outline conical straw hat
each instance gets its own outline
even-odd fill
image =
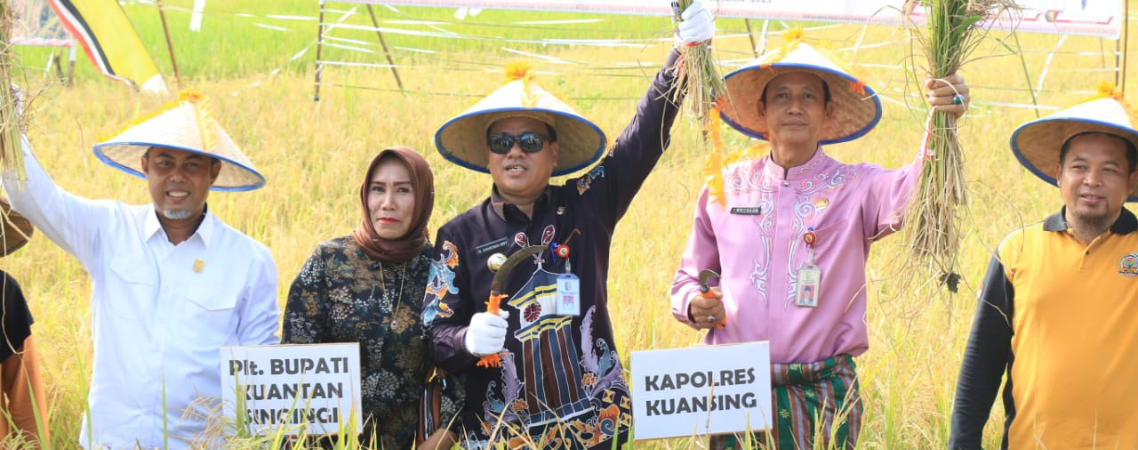
[[[14,252],[25,245],[30,239],[34,232],[34,228],[30,222],[22,215],[12,210],[8,201],[6,198],[0,197],[0,224],[0,235],[2,235],[2,243],[0,243],[0,256],[6,256]]]
[[[817,75],[828,85],[832,98],[834,112],[828,120],[819,140],[820,145],[849,141],[865,135],[878,123],[882,114],[882,106],[874,91],[824,53],[808,44],[799,35],[792,38],[788,44],[765,54],[741,68],[725,76],[726,95],[720,111],[724,121],[734,128],[751,137],[767,140],[768,127],[758,113],[758,104],[765,86],[774,78],[785,73],[806,72]]]
[[[443,124],[436,133],[435,140],[436,146],[444,158],[463,167],[488,174],[488,156],[487,131],[494,122],[508,117],[529,117],[550,125],[554,128],[560,148],[558,163],[551,176],[565,175],[585,168],[603,157],[607,144],[605,135],[599,127],[579,114],[575,110],[541,87],[532,80],[532,73],[526,67],[521,69],[516,79],[505,84],[462,113]],[[516,70],[508,67],[507,71]]]
[[[222,161],[222,168],[218,178],[210,189],[216,191],[246,191],[261,188],[265,183],[265,178],[255,169],[250,161],[212,115],[209,100],[196,91],[183,91],[177,101],[168,104],[158,111],[130,125],[108,140],[94,146],[94,152],[101,161],[135,176],[145,178],[141,166],[141,156],[152,146],[162,147],[202,154]]]
[[[1016,129],[1011,136],[1010,143],[1013,152],[1021,164],[1038,177],[1051,184],[1057,186],[1054,171],[1058,165],[1062,146],[1072,137],[1078,134],[1089,132],[1099,132],[1117,136],[1129,141],[1138,149],[1138,132],[1135,128],[1136,123],[1131,115],[1129,106],[1113,96],[1108,95],[1078,104],[1045,117],[1025,123]],[[1138,201],[1138,186],[1129,195],[1128,201]]]

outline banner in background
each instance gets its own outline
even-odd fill
[[[905,0],[708,0],[708,7],[717,13],[719,17],[883,24],[903,24],[909,19],[920,25],[924,23],[924,9],[920,6],[905,9]],[[997,29],[1059,34],[1087,35],[1115,39],[1119,37],[1123,20],[1122,0],[1016,0],[1022,10],[1000,17],[992,26]],[[669,3],[664,0],[390,0],[335,0],[341,2],[443,7],[530,10],[546,10],[617,14],[672,15]]]
[[[66,29],[82,46],[88,57],[105,76],[125,83],[133,88],[161,94],[166,92],[165,85],[154,63],[122,8],[116,0],[48,0]]]
[[[56,15],[45,0],[8,0],[15,14],[15,21],[12,31],[12,44],[17,45],[56,47],[72,47],[74,42],[67,33]]]

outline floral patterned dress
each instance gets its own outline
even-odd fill
[[[429,245],[417,256],[403,263],[383,263],[370,259],[349,235],[324,242],[311,255],[290,287],[284,318],[282,342],[293,344],[356,342],[360,344],[362,380],[362,405],[365,423],[363,436],[366,443],[374,433],[378,442],[368,443],[375,448],[392,449],[410,449],[414,443],[420,418],[420,404],[424,390],[426,373],[430,368],[420,315],[429,268]],[[445,380],[440,403],[440,423],[449,424],[461,407],[461,383]]]

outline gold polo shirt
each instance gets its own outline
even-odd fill
[[[953,416],[952,448],[979,448],[980,434],[1004,374],[1008,377],[1003,394],[1006,415],[1004,449],[1133,449],[1138,448],[1138,378],[1138,231],[1138,219],[1125,208],[1110,229],[1085,246],[1068,227],[1062,211],[1033,226],[1012,232],[1000,245],[986,276],[962,368]]]

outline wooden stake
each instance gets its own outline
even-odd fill
[[[401,91],[404,89],[395,65],[381,32],[380,33],[378,24],[372,5],[368,3],[367,8],[369,13],[374,27],[376,28],[376,32],[380,43],[387,61],[391,68],[391,70],[398,86]]]
[[[756,59],[759,57],[759,53],[757,47],[753,33],[751,23],[749,19],[744,19],[749,39],[750,39],[751,48]]]
[[[318,102],[320,99],[319,95],[322,77],[323,66],[321,61],[321,57],[323,41],[325,2],[324,0],[320,0],[319,5],[318,33],[316,57],[316,65],[314,87],[314,101]]]
[[[68,63],[66,79],[66,87],[73,87],[74,73],[75,62],[76,52],[76,48],[79,44],[73,40],[72,42],[73,44],[70,49],[68,55]]]
[[[170,34],[167,24],[162,5],[161,0],[155,0],[159,13],[164,32],[169,54],[171,61],[175,78],[175,80],[179,90],[183,89],[180,79],[180,75]]]

